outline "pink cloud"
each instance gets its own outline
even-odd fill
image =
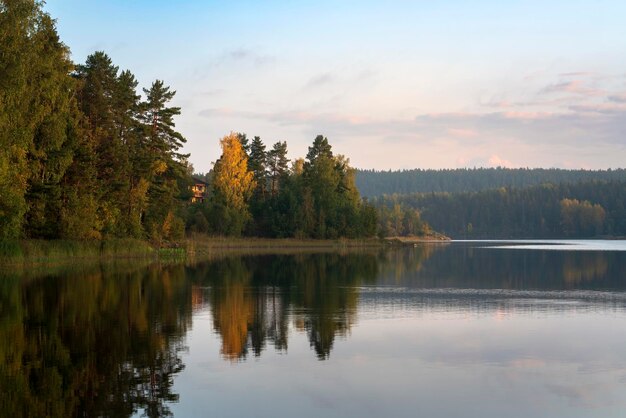
[[[591,88],[586,86],[585,82],[581,80],[572,80],[570,81],[566,81],[553,84],[547,86],[541,90],[541,93],[547,94],[554,93],[568,93],[586,96],[601,96],[607,94],[603,90]]]
[[[524,120],[536,120],[547,119],[553,116],[553,113],[549,112],[540,112],[518,111],[510,111],[502,113],[503,117],[507,119]]]
[[[468,138],[472,138],[478,136],[478,132],[472,129],[463,129],[451,128],[447,130],[448,134],[455,137]]]
[[[596,75],[596,73],[587,71],[580,71],[576,72],[568,72],[559,74],[560,77],[573,77],[588,76],[592,76]]]
[[[497,155],[493,154],[488,160],[488,163],[493,167],[505,167],[510,168],[514,166],[512,162],[508,160],[504,159],[503,159]]]

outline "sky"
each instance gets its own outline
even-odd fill
[[[625,168],[626,163],[626,1],[468,0],[411,1],[395,0],[240,1],[48,0],[44,9],[57,19],[58,33],[71,50],[73,62],[82,63],[93,51],[104,50],[120,68],[132,70],[143,88],[159,78],[177,92],[173,104],[183,109],[175,124],[188,141],[184,149],[197,172],[207,172],[220,154],[219,139],[232,131],[260,137],[268,147],[277,141],[287,141],[290,158],[304,157],[316,134],[327,136],[334,152],[349,157],[352,167],[381,169],[495,167]]]

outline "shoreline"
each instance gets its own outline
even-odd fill
[[[405,236],[387,237],[383,239],[390,244],[410,246],[415,245],[429,243],[448,243],[452,241],[452,239],[442,234],[433,233],[423,236]]]
[[[285,238],[244,238],[192,236],[180,242],[167,243],[159,247],[147,241],[136,239],[115,239],[98,241],[50,240],[21,240],[0,242],[0,268],[5,269],[17,266],[35,266],[49,264],[63,264],[77,262],[94,262],[120,260],[181,261],[189,259],[207,257],[228,252],[266,253],[277,252],[318,251],[335,251],[342,250],[384,248],[385,241],[377,238],[324,240]]]
[[[390,246],[410,246],[427,243],[439,243],[450,242],[449,238],[442,235],[432,235],[417,237],[355,238],[321,239],[228,237],[193,235],[182,241],[162,244],[160,247],[144,240],[134,239],[114,239],[98,241],[44,240],[37,239],[0,242],[0,268],[19,266],[34,266],[48,264],[63,264],[77,262],[94,262],[118,260],[138,260],[165,261],[194,259],[229,253],[239,253],[256,254],[341,251],[348,251],[386,248]]]
[[[214,257],[233,255],[293,254],[315,252],[331,252],[363,251],[397,247],[413,247],[424,244],[446,244],[456,241],[442,234],[431,234],[424,236],[394,237],[353,239],[343,238],[330,240],[286,238],[219,237],[213,236],[192,235],[183,241],[162,244],[160,247],[144,240],[134,239],[114,239],[98,241],[43,240],[0,241],[0,273],[9,273],[11,268],[39,268],[43,266],[65,266],[73,263],[85,264],[139,260],[146,261],[150,263],[195,262]],[[590,239],[621,240],[625,237],[595,237]]]

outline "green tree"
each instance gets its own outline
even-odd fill
[[[47,236],[52,233],[56,222],[46,221],[46,217],[58,213],[59,199],[59,180],[67,168],[70,157],[63,146],[66,140],[66,128],[72,109],[71,93],[72,88],[68,73],[71,69],[67,48],[59,41],[53,19],[41,10],[41,3],[32,1],[3,1],[0,7],[0,238],[16,238],[24,234],[24,222],[26,214],[30,211],[29,224],[35,235]]]
[[[315,223],[312,231],[305,231],[309,234],[317,238],[335,238],[337,233],[330,224],[334,218],[337,206],[336,197],[336,192],[340,181],[339,174],[335,169],[335,162],[330,145],[325,137],[318,135],[309,149],[304,166],[304,170],[303,177],[305,188],[309,189],[314,202],[315,212]]]
[[[267,159],[267,169],[270,185],[270,192],[273,197],[279,192],[280,186],[288,174],[289,168],[289,161],[287,157],[287,143],[283,141],[275,143],[271,150],[268,152]]]
[[[60,215],[63,205],[62,199],[63,193],[62,180],[73,159],[73,151],[70,145],[71,138],[76,132],[78,110],[73,95],[76,83],[69,77],[73,67],[68,57],[69,52],[59,39],[52,20],[48,15],[43,15],[39,24],[39,30],[34,38],[36,43],[34,53],[38,54],[38,61],[34,68],[31,68],[33,79],[38,80],[39,85],[37,105],[42,111],[41,118],[36,126],[28,151],[28,187],[25,197],[29,208],[25,216],[24,234],[30,237],[51,238],[59,237],[60,231]]]
[[[97,188],[93,191],[98,205],[98,221],[100,229],[105,235],[122,236],[126,234],[125,215],[122,202],[126,201],[129,193],[129,162],[128,153],[122,138],[123,131],[120,125],[129,109],[117,107],[123,102],[120,98],[120,93],[125,94],[120,87],[118,79],[118,68],[104,52],[99,51],[88,56],[85,64],[77,66],[76,76],[80,81],[78,95],[80,107],[87,120],[89,134],[93,143],[95,155],[95,165],[97,180]]]
[[[355,184],[355,172],[349,165],[349,160],[342,155],[334,156],[327,138],[318,135],[309,149],[303,168],[303,187],[305,191],[305,197],[308,190],[312,199],[315,213],[315,221],[311,230],[305,231],[306,234],[319,238],[354,237],[362,235],[361,212],[361,199]]]
[[[179,150],[186,141],[182,134],[175,130],[174,117],[180,114],[180,108],[167,106],[177,92],[173,91],[160,80],[156,80],[149,89],[143,89],[146,96],[146,101],[140,105],[142,110],[141,119],[147,132],[144,145],[143,158],[139,172],[143,172],[145,183],[139,182],[137,186],[139,203],[143,203],[141,196],[146,184],[150,184],[147,190],[147,206],[145,210],[145,227],[149,236],[154,240],[159,241],[163,238],[168,239],[176,239],[184,233],[184,223],[178,215],[177,210],[179,206],[177,200],[181,192],[179,183],[187,184],[182,180],[189,177],[186,164],[187,155],[179,153]]]
[[[267,187],[266,167],[268,163],[268,153],[265,152],[266,147],[259,136],[255,136],[250,144],[248,162],[248,168],[253,174],[256,185],[254,193],[256,199],[260,200],[264,199]]]

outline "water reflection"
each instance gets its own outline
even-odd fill
[[[184,368],[180,355],[184,336],[191,323],[191,308],[190,289],[182,266],[165,268],[153,266],[129,272],[125,269],[95,268],[88,273],[32,279],[17,277],[0,277],[0,405],[5,416],[42,416],[57,417],[80,416],[128,416],[140,409],[148,416],[169,416],[168,403],[178,400],[178,395],[172,391],[173,376]]]
[[[203,354],[203,345],[187,346],[192,321],[197,334],[220,344],[212,359],[240,370],[278,352],[300,360],[302,355],[318,364],[342,365],[338,372],[357,377],[370,369],[373,374],[362,379],[376,379],[376,363],[383,360],[398,376],[387,376],[386,386],[399,388],[423,382],[404,377],[404,368],[421,361],[412,371],[417,377],[434,367],[484,363],[501,364],[512,371],[530,369],[541,362],[554,376],[563,358],[569,358],[568,380],[575,380],[571,365],[579,361],[581,369],[599,363],[582,342],[591,331],[580,329],[581,322],[594,327],[595,342],[608,338],[598,321],[598,313],[615,312],[609,324],[619,327],[626,311],[626,252],[584,252],[490,249],[467,243],[362,252],[266,255],[228,255],[193,265],[101,266],[46,275],[2,274],[0,278],[0,407],[7,416],[129,416],[135,414],[167,417],[185,389],[173,385],[189,360],[189,352]],[[615,370],[626,370],[626,359],[616,356]],[[565,330],[569,333],[559,342],[550,336]],[[625,345],[617,333],[612,338],[614,347]],[[306,380],[307,375],[288,375],[287,379]],[[516,327],[498,325],[508,318]],[[536,313],[552,315],[537,322]],[[220,375],[225,388],[230,375]],[[350,352],[359,353],[355,360],[345,354]],[[269,374],[282,372],[268,368]],[[571,350],[566,357],[559,351]],[[481,368],[486,380],[490,374]],[[457,372],[448,370],[451,379]]]
[[[315,254],[232,257],[198,266],[190,270],[196,293],[203,293],[212,314],[214,331],[222,338],[222,354],[224,358],[233,361],[246,359],[250,351],[258,358],[268,343],[280,352],[288,349],[289,321],[295,330],[306,332],[311,346],[320,360],[329,358],[335,338],[347,336],[357,319],[357,309],[360,305],[364,314],[382,315],[379,308],[385,306],[402,306],[414,309],[441,304],[447,309],[473,306],[479,309],[493,309],[498,306],[563,309],[564,303],[555,303],[557,299],[592,300],[596,303],[624,304],[623,293],[605,293],[609,290],[621,292],[625,289],[626,254],[606,252],[550,252],[522,251],[498,252],[496,258],[492,249],[453,245],[449,246],[422,246],[413,249],[357,254]],[[537,304],[536,299],[546,299],[547,303]],[[512,304],[510,299],[526,299]]]
[[[477,247],[471,244],[453,244],[448,246],[444,250],[431,252],[421,268],[412,268],[398,256],[400,262],[387,264],[388,271],[383,272],[376,282],[380,285],[399,285],[421,288],[507,289],[516,290],[573,290],[577,289],[626,291],[626,253],[622,251],[572,251],[505,249],[500,248]],[[398,273],[401,269],[400,280]]]
[[[222,355],[229,360],[245,359],[250,350],[258,357],[269,341],[278,351],[288,350],[288,325],[291,320],[296,329],[307,333],[310,343],[318,358],[322,360],[329,357],[336,336],[346,336],[356,319],[359,285],[374,283],[379,272],[380,254],[360,254],[310,254],[245,257],[232,257],[195,267],[191,273],[195,286],[209,286],[208,296],[215,331],[222,337]]]

